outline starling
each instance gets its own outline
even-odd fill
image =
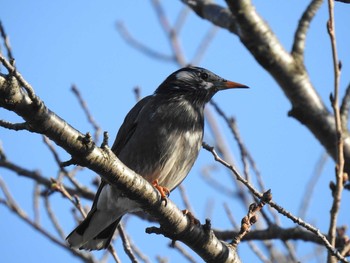
[[[114,143],[111,149],[122,162],[155,186],[160,192],[162,198],[180,184],[186,177],[193,165],[197,157],[202,143],[204,126],[204,106],[218,91],[233,88],[246,88],[246,86],[238,83],[226,80],[203,68],[197,67],[185,67],[169,75],[153,94],[142,99],[130,110],[118,132]],[[68,235],[67,240],[71,247],[90,250],[97,250],[107,248],[123,215],[140,209],[136,202],[129,199],[117,188],[102,180],[93,202],[92,208],[83,222],[79,225]]]

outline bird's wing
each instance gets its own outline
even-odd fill
[[[147,96],[138,102],[129,112],[125,118],[123,123],[119,130],[114,143],[111,149],[114,153],[118,156],[121,151],[123,148],[127,143],[132,136],[137,126],[138,116],[140,112],[143,108],[150,100],[152,96]]]
[[[138,102],[129,112],[126,116],[123,123],[120,128],[117,135],[114,143],[111,149],[117,156],[131,137],[133,134],[136,128],[137,124],[137,118],[139,113],[146,103],[150,100],[151,96],[147,96]],[[93,211],[97,204],[98,199],[101,192],[103,188],[107,183],[102,179],[98,189],[95,195],[91,210]]]

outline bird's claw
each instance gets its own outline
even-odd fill
[[[164,201],[165,203],[165,207],[167,204],[167,197],[169,197],[170,193],[169,189],[166,187],[161,186],[158,184],[158,180],[154,180],[152,183],[152,184],[159,192],[161,196],[161,199],[162,203]]]

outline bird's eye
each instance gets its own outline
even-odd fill
[[[204,80],[208,79],[208,77],[209,77],[207,73],[201,73],[201,78]]]

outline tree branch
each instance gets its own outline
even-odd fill
[[[304,54],[306,35],[308,29],[311,21],[315,15],[317,11],[323,2],[323,0],[312,0],[303,14],[300,20],[294,37],[294,41],[292,49],[292,55],[296,58],[294,59],[298,59],[302,61],[304,60]]]
[[[331,98],[331,102],[334,113],[334,116],[336,128],[336,150],[337,148],[336,157],[336,167],[335,171],[336,175],[336,181],[335,186],[333,192],[332,190],[333,201],[330,213],[330,224],[328,233],[328,237],[331,245],[335,247],[337,220],[340,208],[341,198],[344,182],[343,178],[344,166],[344,160],[343,143],[344,145],[343,127],[341,123],[341,118],[339,106],[339,91],[340,71],[341,65],[338,59],[336,44],[335,26],[334,15],[334,0],[328,0],[329,18],[327,25],[327,27],[331,42],[334,73],[334,94]],[[338,260],[329,251],[327,263],[334,263]]]
[[[214,3],[210,0],[180,0],[185,4],[191,8],[198,16],[209,21],[215,25],[227,29],[233,33],[237,33],[238,29],[235,19],[229,10]]]

